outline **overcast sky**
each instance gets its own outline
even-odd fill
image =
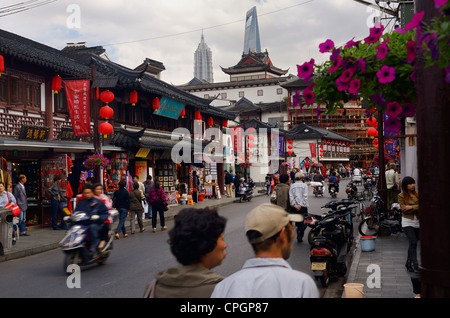
[[[240,60],[244,45],[245,13],[255,5],[257,9],[262,51],[267,49],[274,66],[284,69],[289,69],[289,73],[296,74],[296,65],[314,58],[319,62],[329,57],[320,53],[318,48],[319,44],[330,38],[338,45],[344,44],[354,37],[356,41],[367,36],[374,16],[379,15],[378,11],[351,0],[172,0],[59,0],[40,7],[6,16],[0,17],[0,28],[61,50],[69,42],[87,42],[88,46],[103,45],[109,58],[115,62],[131,68],[138,66],[146,57],[162,62],[166,68],[162,75],[162,80],[177,85],[185,84],[193,78],[194,53],[200,41],[202,27],[207,45],[211,48],[213,56],[214,82],[228,81],[228,76],[222,72],[220,67],[229,67],[234,65]],[[7,6],[28,1],[22,0],[0,1],[0,10]]]

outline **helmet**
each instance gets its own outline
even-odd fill
[[[242,176],[239,180],[240,182],[244,182],[245,180]]]

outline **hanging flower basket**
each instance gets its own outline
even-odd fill
[[[106,167],[109,163],[109,159],[104,156],[105,155],[99,154],[95,154],[88,157],[85,162],[85,167],[89,170],[94,170],[96,166],[99,166],[103,168],[107,168]]]

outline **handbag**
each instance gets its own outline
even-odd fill
[[[16,217],[20,215],[21,211],[17,203],[13,204],[11,202],[9,198],[8,192],[7,191],[8,204],[4,207],[10,209],[12,212],[14,217]]]

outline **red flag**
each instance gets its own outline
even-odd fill
[[[67,99],[68,108],[72,123],[73,130],[75,136],[91,136],[90,129],[90,84],[89,80],[72,80],[70,81],[65,81],[65,88]]]
[[[312,157],[314,158],[317,157],[316,144],[312,143],[310,143],[309,146],[310,146],[311,156]]]

